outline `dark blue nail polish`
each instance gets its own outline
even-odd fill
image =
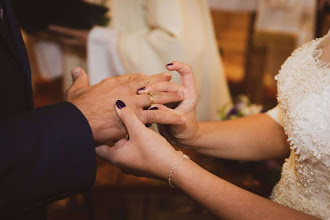
[[[146,89],[146,87],[141,87],[143,88],[139,88],[138,91],[142,91]]]
[[[127,107],[126,106],[124,102],[120,100],[117,100],[116,102],[116,106],[120,109],[125,108],[123,107]]]
[[[173,63],[170,63],[165,66],[173,66]]]
[[[151,107],[153,108],[149,108],[148,110],[158,110],[158,107]]]

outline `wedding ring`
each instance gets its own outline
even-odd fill
[[[147,92],[146,94],[149,96],[151,104],[149,105],[153,105],[154,104],[154,100],[153,96],[149,93]]]

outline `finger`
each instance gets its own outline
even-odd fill
[[[155,110],[158,110],[158,107],[156,106],[151,106],[147,109],[153,111]],[[145,125],[146,127],[150,127],[154,124],[152,123],[146,123]]]
[[[142,111],[141,114],[141,120],[146,123],[150,123],[169,124],[184,124],[186,120],[185,117],[179,114],[173,110],[161,105],[152,105],[154,106],[150,108],[154,108],[156,107],[159,109],[146,110]]]
[[[74,89],[73,90],[85,87],[89,85],[89,81],[88,77],[86,73],[82,68],[78,67],[75,67],[71,72],[73,80],[73,82],[70,88],[70,89]]]
[[[163,81],[164,82],[160,82],[152,84],[146,87],[142,88],[139,91],[138,89],[138,94],[140,94],[144,93],[157,91],[158,92],[179,92],[183,93],[184,87],[178,84],[173,82],[169,82]]]
[[[139,79],[134,82],[134,88],[138,91],[145,89],[145,87],[151,84],[152,84],[164,81],[170,81],[172,77],[170,73],[165,73],[167,72],[163,73],[162,73],[149,76],[145,77]]]
[[[133,73],[128,73],[123,75],[117,76],[116,76],[121,82],[126,83],[132,81],[136,81],[149,77],[145,74],[141,73],[137,73],[131,74]]]
[[[99,145],[101,146],[97,146],[95,149],[96,153],[96,155],[99,157],[104,160],[108,160],[110,151],[110,147],[106,145]]]
[[[176,61],[175,62],[167,64],[166,67],[168,70],[173,71],[177,71],[181,76],[182,85],[187,88],[190,89],[195,90],[195,82],[193,73],[191,68],[189,65]]]
[[[137,133],[141,133],[144,129],[146,129],[144,124],[142,124],[142,123],[134,113],[123,101],[119,100],[117,100],[116,105],[116,110],[119,117],[121,119],[125,126],[128,132],[128,134],[130,138],[134,138]]]
[[[125,138],[123,138],[115,142],[114,146],[119,147],[120,147],[124,146],[127,142],[128,140],[126,136]]]
[[[148,82],[151,84],[163,81],[170,81],[172,79],[172,75],[169,73],[166,72],[162,73],[156,74],[149,76],[150,81]]]
[[[145,93],[137,96],[137,105],[138,105],[142,107],[148,107],[153,104],[165,104],[169,103],[180,102],[183,100],[184,96],[184,94],[180,92],[152,92],[150,93]]]
[[[124,138],[116,142],[114,146],[110,147],[106,145],[102,145],[95,148],[96,154],[96,155],[102,159],[110,162],[114,164],[118,163],[122,156],[121,152],[124,151],[124,147],[127,142],[128,141]]]
[[[127,84],[135,90],[144,86],[148,84],[149,80],[148,81],[149,77],[148,76],[142,73],[136,73],[132,74],[125,74],[120,76],[116,76],[116,79],[121,83],[126,85]]]

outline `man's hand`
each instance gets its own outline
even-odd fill
[[[119,99],[116,103],[116,110],[123,123],[125,124],[129,134],[129,140],[126,138],[119,140],[112,146],[103,145],[96,147],[96,154],[101,158],[119,167],[126,173],[146,177],[150,177],[163,180],[167,180],[171,168],[179,161],[182,156],[182,153],[178,152],[161,136],[157,133],[145,127],[134,113],[130,107],[126,106],[124,102]]]
[[[166,110],[142,110],[151,106],[150,96],[146,94],[138,95],[137,90],[146,86],[152,83],[161,82],[168,82],[171,78],[170,73],[163,73],[150,76],[146,76],[143,74],[128,74],[121,76],[108,78],[93,86],[89,86],[89,82],[88,77],[84,70],[78,67],[72,70],[73,82],[72,86],[68,90],[66,100],[76,106],[84,115],[90,124],[96,145],[103,144],[108,141],[118,140],[122,138],[127,134],[126,130],[121,121],[118,117],[115,110],[115,102],[119,99],[124,101],[135,113],[143,123],[181,124],[185,121],[181,116]],[[182,101],[184,95],[179,92],[153,92],[154,103],[162,104],[167,103]]]

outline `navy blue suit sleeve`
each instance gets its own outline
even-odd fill
[[[0,126],[0,209],[6,207],[29,207],[35,204],[40,204],[44,205],[60,198],[89,189],[95,181],[96,171],[96,163],[95,152],[92,133],[87,120],[81,112],[73,104],[66,102],[37,109],[8,124]]]

